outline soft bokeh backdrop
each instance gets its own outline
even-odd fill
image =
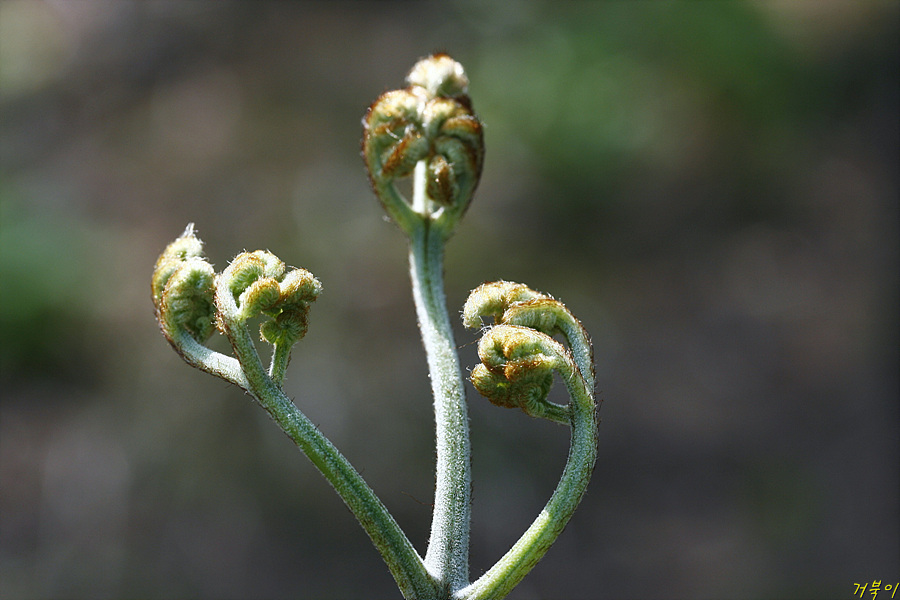
[[[898,538],[898,5],[895,1],[371,3],[49,1],[11,0],[0,3],[0,358],[0,595],[4,598],[397,598],[393,581],[363,532],[317,472],[246,395],[183,364],[157,331],[149,297],[149,273],[160,250],[193,220],[217,268],[243,249],[265,248],[315,273],[326,286],[288,373],[287,391],[363,473],[422,550],[427,541],[433,478],[433,430],[428,379],[407,282],[404,241],[370,194],[358,151],[362,114],[380,92],[398,86],[417,57],[445,49],[468,68],[475,107],[486,122],[486,170],[476,199],[447,251],[449,310],[458,311],[471,287],[498,277],[527,283],[565,301],[594,336],[601,398],[600,458],[585,502],[558,543],[510,598],[850,598],[856,583],[900,581]],[[566,457],[566,429],[491,406],[469,388],[474,452],[473,575],[487,568],[518,537],[549,496]],[[474,334],[457,329],[464,365],[475,364]]]

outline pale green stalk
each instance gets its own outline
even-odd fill
[[[571,424],[571,443],[566,466],[557,487],[547,504],[532,524],[507,553],[475,582],[457,593],[454,598],[458,600],[502,599],[520,582],[543,557],[562,532],[583,497],[591,476],[597,453],[597,426],[594,400],[584,381],[573,370],[564,377],[572,401],[569,405]]]
[[[405,598],[410,599],[426,599],[435,597],[435,585],[425,568],[421,558],[387,509],[361,476],[340,452],[282,391],[264,369],[245,323],[232,320],[230,316],[237,313],[237,307],[224,279],[218,281],[217,298],[223,306],[223,326],[246,376],[250,392],[281,428],[307,456],[331,484],[350,509],[383,557]]]
[[[279,386],[283,384],[286,370],[290,360],[291,348],[289,344],[274,344],[270,365],[268,372],[270,378]]]
[[[250,385],[239,362],[234,358],[212,350],[199,343],[186,331],[182,330],[176,333],[173,343],[181,356],[189,364],[201,370],[230,382],[247,391],[251,390]]]
[[[410,271],[417,316],[426,352],[433,394],[436,426],[436,482],[431,535],[425,559],[426,566],[434,578],[450,593],[468,585],[468,563],[471,504],[470,445],[466,400],[456,347],[447,311],[443,283],[443,251],[445,242],[443,231],[424,219],[410,234]],[[416,167],[415,205],[430,202],[424,194],[424,168]]]

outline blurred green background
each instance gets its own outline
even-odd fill
[[[245,395],[183,364],[157,331],[149,295],[149,275],[158,253],[193,220],[219,270],[240,250],[270,249],[288,263],[310,269],[326,286],[289,370],[286,391],[358,467],[424,552],[433,486],[433,427],[428,379],[408,286],[404,240],[369,192],[359,153],[360,118],[379,93],[400,86],[414,60],[437,49],[452,53],[468,70],[474,104],[486,124],[487,155],[482,186],[447,251],[447,299],[454,314],[476,284],[504,277],[560,297],[594,336],[601,398],[600,457],[586,500],[553,550],[509,598],[850,598],[856,583],[900,580],[898,537],[898,52],[900,5],[895,1],[367,3],[49,1],[11,0],[0,3],[0,358],[0,595],[4,598],[397,598],[395,584],[359,526],[311,465]],[[473,576],[490,566],[523,531],[551,493],[566,457],[567,430],[491,406],[469,387],[474,456]],[[463,364],[475,363],[474,334],[457,328]]]

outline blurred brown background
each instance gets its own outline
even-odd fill
[[[471,287],[498,277],[527,283],[565,301],[594,336],[601,396],[600,458],[586,499],[557,545],[509,598],[851,598],[855,583],[900,581],[898,538],[898,5],[894,1],[369,3],[47,1],[11,0],[0,3],[0,310],[2,411],[0,415],[0,595],[4,598],[397,598],[393,581],[363,532],[314,468],[245,395],[181,362],[157,331],[149,296],[149,276],[157,254],[193,220],[220,270],[239,250],[264,248],[315,273],[326,286],[289,370],[286,390],[362,472],[424,552],[430,520],[434,449],[429,384],[409,291],[404,238],[384,217],[370,192],[359,155],[360,117],[381,91],[398,87],[416,58],[445,49],[467,67],[475,106],[486,124],[487,157],[480,191],[447,251],[448,308],[458,311]],[[550,495],[565,459],[567,430],[491,406],[469,387],[474,453],[473,577],[491,565],[522,532]],[[464,366],[475,364],[474,334],[457,328]]]

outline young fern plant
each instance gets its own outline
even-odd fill
[[[511,549],[474,582],[469,578],[469,542],[471,511],[471,453],[465,390],[443,288],[443,248],[469,204],[480,177],[484,151],[482,126],[467,95],[468,81],[461,65],[443,53],[419,61],[408,75],[408,87],[382,94],[365,114],[362,152],[376,196],[409,241],[409,260],[413,294],[432,383],[437,447],[435,498],[430,539],[424,556],[419,554],[378,497],[349,462],[285,394],[282,385],[292,346],[306,334],[308,310],[323,289],[319,281],[305,269],[289,269],[269,251],[243,252],[219,275],[204,257],[192,223],[159,257],[152,278],[152,295],[160,330],[187,363],[234,384],[252,396],[325,476],[361,524],[383,558],[405,598],[423,600],[471,600],[504,598],[538,562],[563,530],[583,496],[596,460],[597,428],[592,347],[583,326],[562,303],[525,285],[503,281],[483,284],[472,292],[463,309],[463,325],[483,332],[477,351],[481,362],[471,371],[471,383],[492,403],[570,427],[571,444],[564,472],[548,503]],[[273,346],[270,365],[263,366],[247,324],[261,316],[260,339]],[[571,399],[564,406],[547,401],[556,372],[564,382]],[[205,343],[217,331],[231,342],[232,356],[211,350]],[[405,198],[396,185],[404,178],[412,178],[412,198]],[[493,325],[484,326],[484,318],[493,318]]]

